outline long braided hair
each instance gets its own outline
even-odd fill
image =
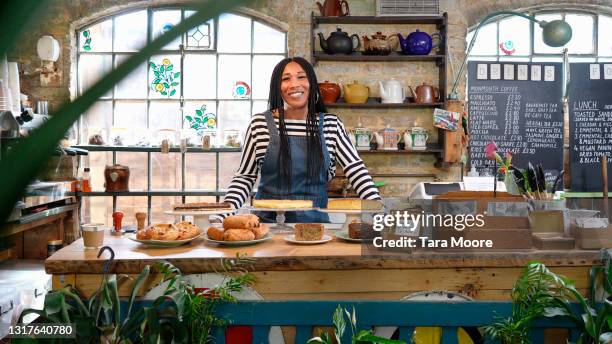
[[[320,111],[326,113],[326,108],[323,103],[315,73],[313,67],[308,61],[301,57],[293,57],[284,59],[277,64],[273,71],[271,79],[268,106],[270,110],[277,110],[279,117],[280,148],[279,165],[280,178],[278,187],[282,194],[291,194],[291,178],[292,174],[291,167],[291,153],[288,139],[287,128],[285,122],[284,101],[282,97],[281,89],[282,75],[287,64],[291,62],[297,63],[302,67],[306,74],[310,85],[309,89],[308,110],[306,121],[307,149],[307,186],[311,187],[323,168],[328,168],[322,165],[323,157],[321,142],[325,139],[320,137],[318,127],[318,119]]]

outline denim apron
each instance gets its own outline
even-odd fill
[[[281,176],[278,168],[280,152],[280,136],[271,111],[264,112],[270,139],[261,168],[260,182],[254,199],[279,199],[302,200],[312,200],[314,207],[327,208],[327,167],[330,163],[330,158],[324,138],[324,113],[320,113],[319,122],[319,136],[321,140],[323,159],[322,168],[312,185],[308,189],[307,180],[307,136],[288,136],[292,162],[291,169],[291,193],[287,194],[278,189],[278,180]],[[310,209],[310,211],[285,212],[285,223],[318,223],[329,222],[328,214]],[[276,212],[257,212],[262,222],[276,222]]]

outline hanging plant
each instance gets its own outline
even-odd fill
[[[152,91],[158,92],[162,95],[169,97],[173,96],[176,92],[176,88],[179,84],[178,78],[180,78],[181,72],[173,72],[173,65],[169,59],[163,59],[161,64],[158,65],[153,62],[150,62],[150,67],[154,74],[154,78],[151,84]]]
[[[92,40],[90,30],[84,30],[82,33],[82,34],[85,39],[83,46],[83,49],[86,51],[91,51],[91,44]]]

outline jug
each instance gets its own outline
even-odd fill
[[[403,88],[401,84],[398,80],[392,78],[385,82],[379,81],[380,92],[381,96],[382,103],[403,103],[405,98],[405,93]]]
[[[387,125],[386,128],[380,131],[380,135],[382,138],[383,143],[382,148],[379,144],[378,149],[387,150],[398,150],[397,146],[400,138],[400,134],[397,130],[390,128],[390,125]]]
[[[414,103],[430,103],[437,102],[439,98],[438,88],[424,83],[416,87],[416,93],[410,85],[409,88],[414,98]]]
[[[357,150],[370,150],[370,143],[372,140],[373,136],[372,131],[368,129],[361,126],[361,123],[358,123],[358,127],[354,129],[356,145]]]
[[[417,29],[416,31],[411,33],[404,39],[399,32],[397,35],[403,54],[410,55],[428,55],[432,49],[438,47],[442,40],[442,36],[438,33],[431,34],[431,36],[424,32],[422,32]],[[438,38],[438,43],[434,45],[433,43],[433,38]]]
[[[346,0],[325,0],[323,4],[317,1],[316,3],[319,9],[322,16],[345,16],[349,15],[349,6]]]
[[[426,145],[428,137],[428,132],[426,129],[419,127],[415,127],[413,128],[412,129],[412,138],[413,142],[412,147],[413,150],[424,150],[427,148]]]
[[[328,54],[350,54],[354,51],[360,47],[359,35],[354,34],[350,36],[345,32],[343,32],[341,28],[337,28],[336,32],[332,32],[326,40],[321,32],[318,33],[321,48]]]

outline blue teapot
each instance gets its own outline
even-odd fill
[[[417,29],[416,31],[411,33],[405,38],[402,37],[400,33],[397,34],[403,54],[410,55],[425,55],[429,54],[432,49],[438,47],[442,41],[442,37],[439,33],[435,33],[430,36],[428,33],[422,32]],[[433,42],[433,38],[438,38],[438,43],[434,45]]]

